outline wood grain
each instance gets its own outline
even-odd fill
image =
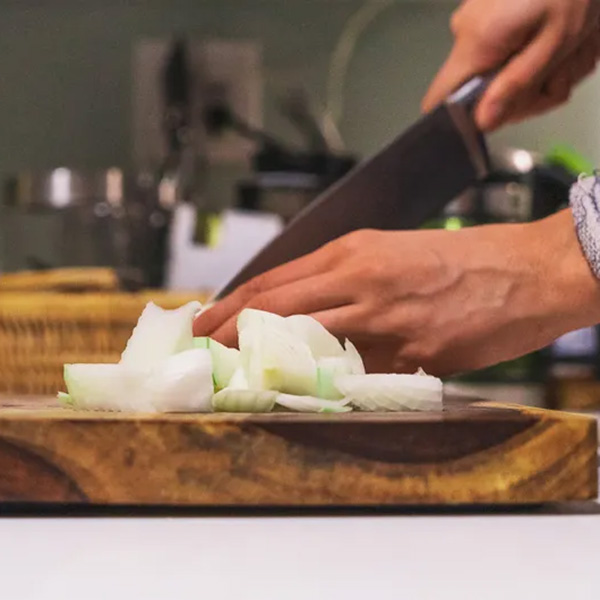
[[[420,504],[536,504],[553,501],[594,499],[597,495],[597,430],[594,418],[537,409],[446,399],[443,412],[421,413],[318,415],[279,413],[260,415],[211,414],[207,415],[135,415],[67,411],[56,407],[52,399],[0,399],[0,502],[77,503],[108,505],[286,506],[358,506]]]

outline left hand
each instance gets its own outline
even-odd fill
[[[546,345],[561,334],[599,319],[599,287],[584,259],[575,236],[570,211],[565,211],[557,216],[534,224],[486,226],[454,231],[433,230],[391,232],[359,231],[336,240],[313,253],[257,277],[199,316],[194,325],[194,335],[210,336],[229,346],[236,346],[236,316],[244,307],[254,307],[283,315],[310,314],[337,336],[350,338],[359,349],[369,372],[411,372],[420,367],[438,376],[483,367],[521,355]]]

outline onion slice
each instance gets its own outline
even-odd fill
[[[228,386],[231,379],[236,370],[240,367],[241,362],[239,350],[227,347],[220,343],[208,337],[193,338],[193,344],[194,348],[205,349],[209,350],[212,356],[213,368],[213,379],[217,390],[223,389]]]
[[[276,398],[276,404],[297,412],[320,413],[338,413],[349,412],[353,409],[348,405],[349,400],[330,400],[308,396],[300,396],[288,394],[278,394]]]
[[[317,381],[317,370],[316,363],[307,344],[290,333],[286,326],[284,318],[251,309],[245,309],[240,314],[238,321],[241,361],[250,389],[257,390],[272,390],[299,395],[316,393]]]
[[[327,331],[327,329],[317,320],[307,315],[293,315],[285,319],[285,323],[291,335],[307,344],[315,360],[327,357],[344,357],[344,349],[336,337]]]
[[[170,356],[193,348],[192,323],[195,315],[202,306],[199,302],[192,302],[173,310],[165,310],[152,303],[148,303],[144,309],[136,325],[121,357],[120,363],[131,369],[150,369],[155,367]]]
[[[210,351],[194,349],[171,356],[154,369],[148,370],[135,370],[121,364],[66,364],[64,370],[64,377],[70,399],[70,404],[73,408],[93,410],[139,412],[207,412],[212,410],[211,400],[214,390],[212,380],[212,363]]]
[[[440,379],[419,373],[413,375],[401,374],[342,375],[335,378],[335,384],[337,388],[353,405],[362,410],[373,411],[396,411],[411,410],[415,411],[442,410],[443,384]]]
[[[92,410],[117,411],[135,411],[154,412],[152,405],[139,392],[143,384],[145,375],[144,371],[135,371],[118,364],[65,364],[64,369],[64,378],[72,408]]]
[[[274,407],[277,394],[275,391],[255,390],[226,388],[213,395],[212,404],[214,411],[221,412],[230,412],[259,413],[270,412]]]
[[[192,349],[170,357],[150,373],[149,377],[145,381],[140,391],[157,412],[211,412],[214,390],[212,377],[213,365],[210,351],[202,349]]]

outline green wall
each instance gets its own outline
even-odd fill
[[[197,36],[259,38],[264,44],[265,75],[267,80],[266,123],[275,130],[286,133],[286,128],[274,113],[271,92],[280,90],[290,83],[303,82],[318,97],[323,94],[331,51],[347,17],[362,3],[342,0],[228,0],[170,0],[129,3],[103,0],[17,2],[5,0],[0,6],[0,174],[28,166],[37,167],[64,164],[90,166],[128,163],[130,154],[131,48],[135,38],[160,36],[182,31]],[[421,95],[451,43],[447,23],[453,4],[423,2],[399,2],[386,12],[366,31],[350,68],[343,131],[350,146],[364,153],[373,151],[416,116]],[[589,83],[576,96],[571,106],[545,118],[501,133],[502,142],[541,148],[555,139],[574,143],[600,163],[598,80]]]
[[[286,133],[286,128],[273,109],[272,94],[291,84],[303,83],[318,97],[323,95],[331,51],[348,16],[360,6],[359,2],[331,1],[221,1],[181,0],[128,3],[106,0],[71,2],[49,0],[44,3],[12,3],[0,5],[0,173],[28,166],[39,167],[61,164],[91,166],[128,163],[130,154],[131,88],[131,47],[136,38],[167,36],[175,31],[197,36],[259,39],[263,42],[266,83],[266,124],[276,131]],[[349,73],[346,117],[342,126],[350,146],[362,152],[372,151],[416,116],[420,97],[450,41],[447,26],[449,7],[424,3],[400,4],[391,8],[369,28],[362,39]]]

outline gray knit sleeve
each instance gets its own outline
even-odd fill
[[[595,276],[600,280],[600,176],[597,172],[593,177],[586,177],[580,176],[578,182],[573,185],[570,192],[570,205],[575,223],[576,233],[585,256]]]

